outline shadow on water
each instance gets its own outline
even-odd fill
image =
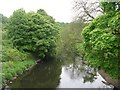
[[[58,86],[60,79],[60,77],[59,77],[61,73],[61,69],[60,62],[53,60],[49,60],[49,61],[41,63],[38,64],[33,67],[31,71],[28,72],[24,75],[18,78],[14,83],[9,86],[12,88],[54,88]]]
[[[12,88],[111,88],[111,86],[107,85],[104,84],[103,81],[105,82],[105,81],[94,68],[92,68],[89,66],[83,63],[82,58],[78,57],[74,58],[76,59],[66,60],[62,60],[62,62],[58,60],[49,60],[46,62],[40,63],[35,65],[30,71],[19,77],[16,81],[8,85]]]

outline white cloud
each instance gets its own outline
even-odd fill
[[[56,20],[56,21],[65,22],[69,22],[71,21],[72,13],[72,9],[71,11],[72,7],[72,1],[74,0],[0,0],[0,13],[1,13],[8,17],[11,15],[12,15],[13,11],[20,8],[24,8],[27,12],[30,11],[36,11],[41,8],[45,10],[49,15],[53,16]]]

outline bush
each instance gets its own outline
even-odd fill
[[[16,70],[17,74],[19,74],[23,73],[23,72],[22,68],[17,67],[15,70]]]
[[[16,76],[17,74],[15,70],[16,69],[11,69],[10,72],[12,75],[12,76]]]
[[[7,73],[6,71],[5,75],[5,79],[10,80],[13,78],[13,77],[11,73]]]
[[[19,60],[25,60],[27,58],[27,54],[25,53],[23,53],[19,51],[16,49],[8,48],[4,48],[2,54],[3,58],[2,56],[2,62],[10,61]]]

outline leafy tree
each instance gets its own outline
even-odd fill
[[[56,41],[58,32],[58,28],[59,27],[55,26],[55,22],[53,18],[47,14],[44,10],[41,9],[36,12],[38,13],[32,12],[26,13],[23,9],[19,9],[19,10],[14,11],[13,15],[10,18],[10,23],[8,27],[9,31],[9,34],[12,39],[14,47],[22,51],[28,51],[34,53],[41,58],[48,57],[46,56],[51,56],[54,52],[56,45]]]
[[[120,1],[118,0],[112,0],[114,1],[109,0],[103,1],[105,0],[101,0],[101,8],[103,9],[104,13],[109,13],[120,10]]]
[[[120,45],[119,43],[120,39],[119,34],[120,36],[120,32],[118,28],[120,28],[120,21],[119,23],[120,17],[120,11],[114,11],[110,13],[105,13],[105,14],[100,16],[95,19],[86,27],[84,29],[82,33],[84,40],[83,45],[85,54],[85,58],[88,62],[89,63],[93,66],[99,68],[101,68],[111,75],[114,78],[120,78],[119,72],[120,66],[119,67],[120,59]]]
[[[8,23],[8,18],[2,14],[0,14],[0,23],[4,24]]]

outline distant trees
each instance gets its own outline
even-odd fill
[[[0,23],[4,24],[8,23],[8,18],[2,14],[0,14]]]
[[[9,36],[12,40],[14,48],[15,47],[21,51],[28,51],[34,53],[41,58],[45,58],[45,57],[50,55],[51,57],[51,54],[56,53],[54,52],[56,45],[56,41],[58,33],[58,29],[59,29],[56,25],[56,24],[53,18],[47,14],[44,10],[41,9],[36,12],[38,13],[32,12],[26,13],[23,9],[19,9],[15,11],[14,11],[12,16],[10,18],[10,22],[8,26],[9,32]]]
[[[65,25],[64,30],[63,28],[60,32],[60,36],[57,46],[58,44],[57,49],[57,54],[59,55],[56,55],[63,59],[68,59],[72,57],[74,60],[75,56],[80,55],[81,55],[82,51],[81,49],[82,37],[80,33],[82,32],[82,29],[87,25],[81,21],[77,20],[79,21],[75,21],[68,24],[68,23]]]

